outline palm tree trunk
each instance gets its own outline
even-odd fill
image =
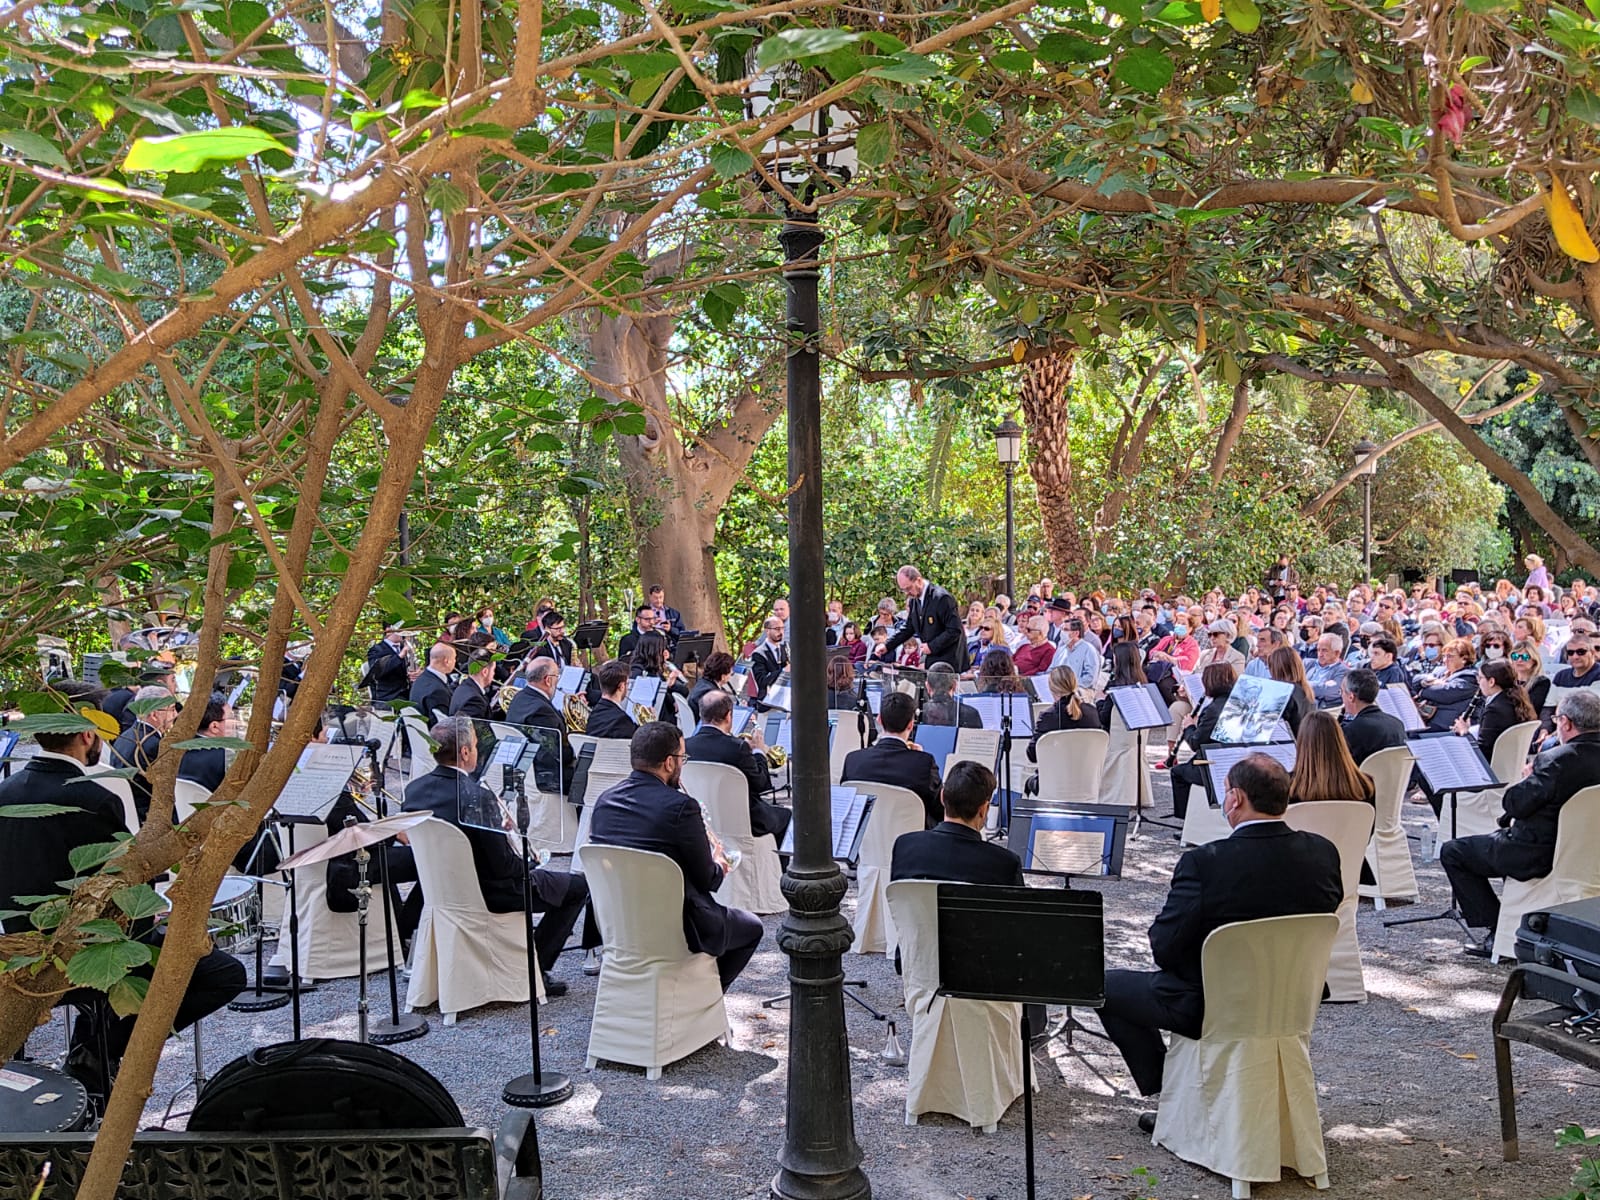
[[[1070,353],[1057,353],[1032,360],[1025,369],[1020,395],[1022,412],[1029,439],[1029,470],[1035,485],[1040,516],[1056,581],[1081,580],[1088,564],[1072,494],[1073,466],[1069,439],[1070,421],[1069,387],[1074,361]]]

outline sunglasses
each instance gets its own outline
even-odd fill
[[[1574,648],[1567,651],[1568,658],[1577,657],[1587,657],[1591,655],[1591,650],[1584,648]]]
[[[1531,656],[1526,653],[1512,653],[1509,657],[1511,662],[1527,662],[1531,661]]]

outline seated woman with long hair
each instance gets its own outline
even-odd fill
[[[1349,800],[1375,804],[1375,789],[1373,780],[1358,769],[1335,717],[1329,712],[1314,710],[1303,718],[1296,741],[1296,765],[1292,774],[1288,802]]]
[[[847,656],[835,655],[829,657],[826,670],[827,706],[829,710],[844,710],[854,708],[857,700],[856,675],[852,662]]]
[[[1298,653],[1289,647],[1279,647],[1271,652],[1267,659],[1268,670],[1272,679],[1295,685],[1283,713],[1283,719],[1292,733],[1297,737],[1303,718],[1309,713],[1316,710],[1315,697],[1306,674],[1303,661]]]
[[[1149,772],[1142,753],[1143,742],[1139,732],[1129,730],[1108,695],[1098,702],[1099,715],[1110,736],[1099,798],[1099,803],[1137,807],[1142,788],[1139,772]],[[1118,642],[1112,648],[1109,688],[1144,685],[1147,681],[1137,646],[1130,642]]]
[[[699,722],[699,704],[704,695],[714,690],[732,691],[730,679],[735,663],[734,657],[725,651],[713,651],[700,667],[699,676],[686,697],[695,720]],[[743,699],[736,696],[736,703]]]
[[[1015,693],[1026,694],[1027,689],[1015,667],[1014,659],[1010,651],[1001,646],[992,648],[986,653],[976,675],[977,688],[980,693]]]
[[[665,685],[659,705],[658,719],[669,722],[676,721],[676,704],[674,694],[683,696],[686,702],[689,690],[683,675],[668,657],[666,638],[660,634],[651,632],[642,635],[637,644],[630,673],[632,677],[661,679]]]
[[[1077,675],[1068,665],[1053,667],[1048,676],[1049,688],[1056,698],[1052,706],[1040,714],[1034,725],[1034,733],[1027,750],[1029,761],[1037,761],[1036,750],[1039,737],[1048,732],[1079,729],[1098,730],[1103,729],[1097,708],[1079,695]]]
[[[1204,696],[1199,710],[1185,721],[1181,742],[1197,753],[1202,745],[1212,741],[1215,728],[1238,676],[1233,664],[1221,662],[1208,665],[1201,674]],[[1194,786],[1203,786],[1206,768],[1192,760],[1173,766],[1171,776],[1174,804],[1174,816],[1180,820],[1186,817],[1190,793]]]

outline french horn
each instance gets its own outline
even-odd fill
[[[563,703],[563,716],[569,733],[585,733],[590,710],[585,698],[581,695],[574,693],[565,696]]]

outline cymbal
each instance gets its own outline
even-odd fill
[[[374,845],[398,833],[415,826],[431,818],[430,813],[404,813],[382,820],[348,826],[325,841],[284,859],[280,864],[280,869],[287,870],[327,861],[366,846]]]

